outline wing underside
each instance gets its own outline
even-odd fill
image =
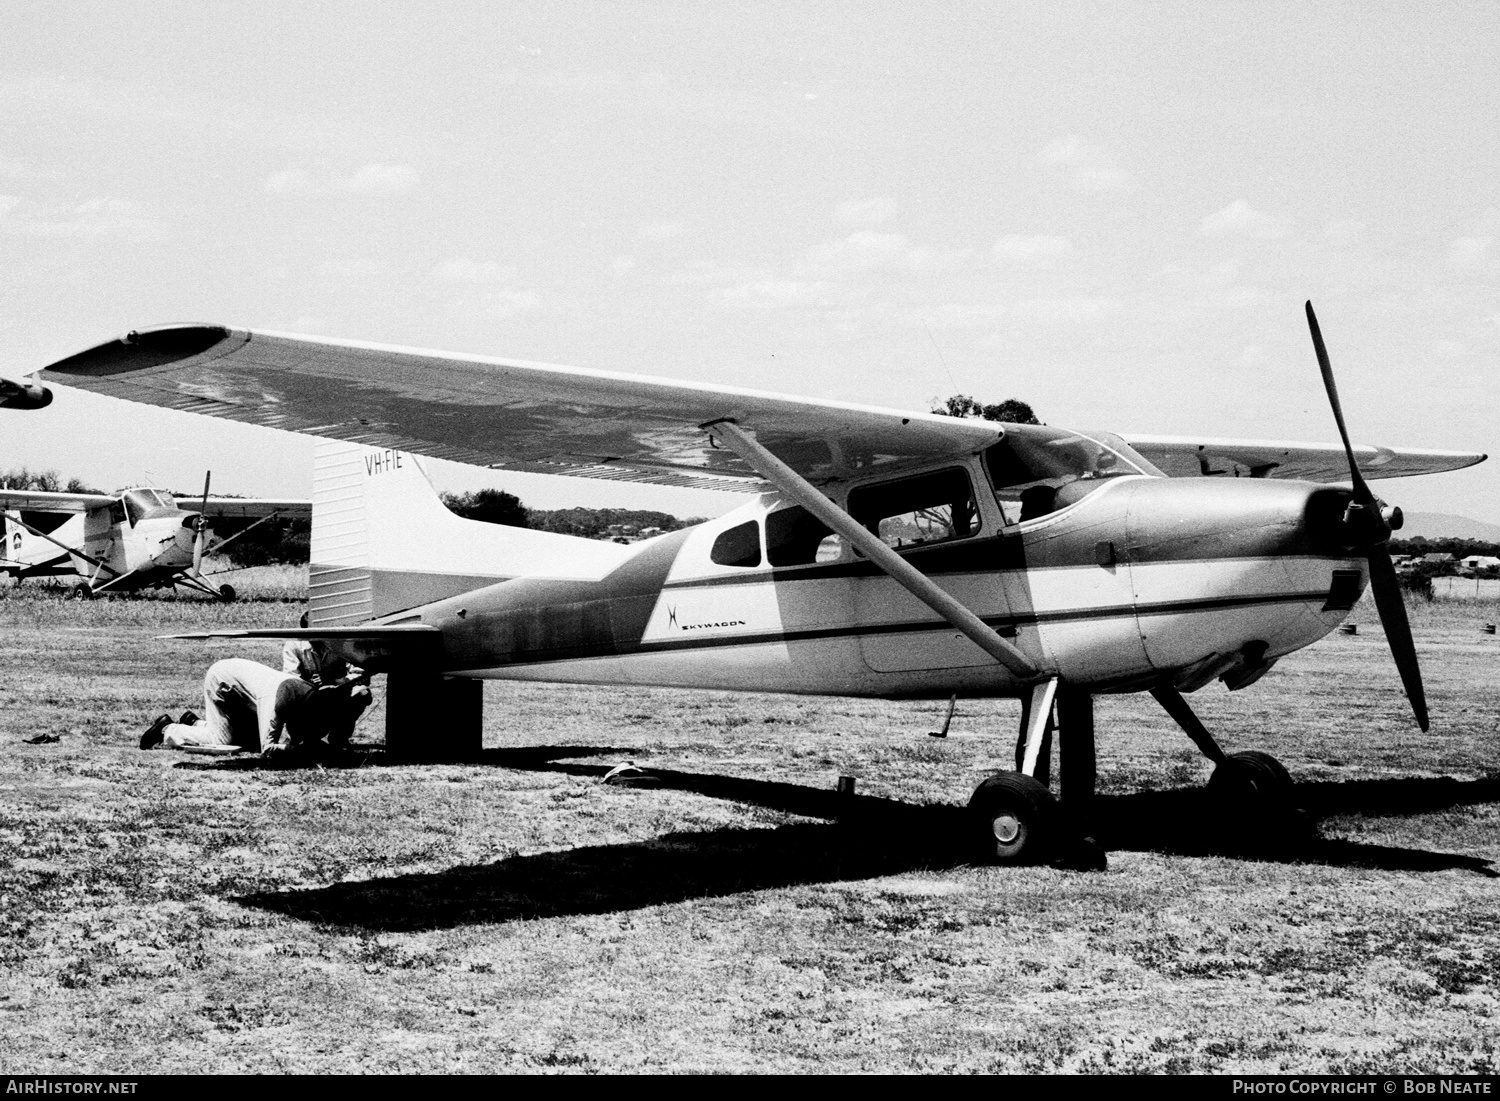
[[[733,453],[713,447],[700,426],[724,418],[741,422],[802,475],[821,482],[878,468],[896,468],[980,449],[1001,436],[995,424],[592,370],[202,326],[180,326],[137,333],[53,364],[40,375],[46,380],[154,405],[502,469],[751,492],[764,488],[761,479]]]
[[[1314,443],[1124,434],[1121,438],[1170,477],[1266,477],[1324,482],[1346,482],[1349,477],[1347,458],[1341,443]],[[1484,460],[1485,454],[1421,449],[1398,449],[1355,444],[1354,453],[1365,479],[1385,479],[1443,472],[1468,467]]]
[[[494,468],[720,490],[761,491],[766,483],[735,454],[714,447],[701,426],[733,419],[800,475],[816,483],[910,467],[978,451],[1002,436],[999,424],[587,369],[196,324],[139,331],[50,365],[38,377],[126,400]],[[1169,476],[1238,476],[1340,481],[1348,477],[1340,445],[1135,435],[1124,438]],[[1386,478],[1457,469],[1483,460],[1483,454],[1360,446],[1355,449],[1367,477]]]

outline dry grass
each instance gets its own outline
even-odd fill
[[[1011,751],[1015,704],[962,705],[948,741],[928,740],[941,706],[670,691],[487,685],[486,758],[480,765],[384,767],[370,750],[357,768],[279,772],[132,748],[151,716],[193,704],[204,664],[228,652],[275,661],[274,644],[215,647],[152,640],[166,629],[290,621],[299,609],[278,603],[133,600],[79,604],[30,592],[0,594],[0,1072],[129,1071],[758,1070],[1495,1071],[1500,929],[1494,874],[1500,782],[1490,770],[1500,701],[1500,641],[1477,628],[1500,617],[1493,605],[1434,605],[1413,611],[1436,724],[1425,738],[1411,724],[1371,613],[1359,609],[1360,636],[1328,638],[1241,694],[1205,689],[1193,702],[1231,748],[1263,746],[1290,766],[1321,836],[1293,848],[1244,853],[1212,844],[1197,791],[1209,768],[1147,699],[1101,700],[1101,837],[1112,851],[1107,874],[966,867],[945,839],[948,811]],[[598,775],[626,758],[663,771],[660,789],[605,788]],[[859,776],[862,812],[835,823],[834,778]],[[62,734],[56,745],[21,744],[42,731]],[[362,731],[378,741],[379,708]]]

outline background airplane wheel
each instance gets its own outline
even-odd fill
[[[1044,858],[1055,840],[1057,808],[1055,800],[1047,788],[1035,779],[1017,772],[1001,772],[987,779],[977,787],[968,805],[974,820],[973,834],[981,859],[989,863],[1008,865],[1034,863]]]
[[[1243,751],[1228,755],[1225,761],[1215,768],[1208,785],[1210,793],[1238,805],[1255,804],[1267,808],[1286,809],[1292,806],[1293,782],[1285,767],[1270,754],[1258,751]]]
[[[90,586],[85,582],[80,582],[72,587],[69,594],[72,599],[87,600],[92,598],[94,594]]]
[[[236,591],[232,585],[226,583],[220,586],[218,590],[219,597],[226,602],[233,602],[236,598]]]

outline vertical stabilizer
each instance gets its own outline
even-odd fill
[[[627,547],[467,519],[453,514],[441,501],[415,456],[404,452],[320,438],[315,444],[309,623],[314,626],[350,625],[412,608],[520,576],[598,578],[629,555]]]

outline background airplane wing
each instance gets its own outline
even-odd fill
[[[758,491],[764,483],[734,453],[712,447],[699,425],[723,418],[734,418],[801,475],[817,482],[873,468],[894,468],[980,449],[998,438],[1002,429],[993,423],[586,369],[208,326],[173,326],[135,332],[53,364],[38,375],[44,380],[149,404],[497,468],[717,489]]]
[[[1340,442],[1321,444],[1270,441],[1121,434],[1128,444],[1171,477],[1266,477],[1324,482],[1348,482],[1348,462]],[[1484,461],[1486,454],[1437,450],[1389,448],[1355,444],[1354,452],[1365,479],[1394,478],[1460,469]]]
[[[249,518],[258,519],[274,514],[286,518],[311,518],[312,504],[309,499],[267,499],[216,497],[209,496],[205,504],[201,498],[177,497],[179,507],[196,512],[200,511],[207,519],[226,518]]]
[[[0,489],[0,509],[60,513],[82,513],[98,508],[107,508],[118,499],[114,496],[103,494],[54,492]]]

